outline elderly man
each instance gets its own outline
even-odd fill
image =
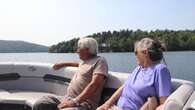
[[[56,70],[66,66],[71,66],[78,67],[78,69],[71,81],[68,87],[66,96],[62,99],[60,99],[55,97],[47,96],[49,97],[44,97],[38,101],[35,105],[34,110],[57,110],[61,109],[66,110],[95,110],[98,105],[103,87],[105,83],[106,79],[108,75],[108,67],[107,63],[105,59],[99,56],[97,56],[98,50],[98,45],[96,40],[92,38],[82,38],[78,41],[78,45],[77,52],[81,61],[77,63],[75,62],[56,63],[53,67]]]

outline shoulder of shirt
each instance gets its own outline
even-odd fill
[[[164,64],[158,63],[160,64],[156,64],[155,68],[156,66],[156,69],[161,69],[166,68],[168,67]]]
[[[100,61],[107,62],[105,58],[101,56],[98,56],[98,60]]]
[[[166,65],[164,64],[158,64],[155,66],[155,70],[159,71],[166,70],[168,69]]]

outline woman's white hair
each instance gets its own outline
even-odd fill
[[[142,51],[148,49],[152,48],[154,40],[150,38],[145,38],[141,39],[141,40],[136,42],[135,45],[135,49],[138,48],[142,50]]]
[[[135,49],[139,49],[138,48],[142,51],[146,50],[146,48],[149,52],[150,58],[154,61],[160,60],[159,61],[163,59],[163,52],[165,49],[165,48],[161,42],[157,40],[154,40],[150,38],[144,38],[139,41],[135,43]]]
[[[80,38],[78,42],[78,48],[83,49],[84,48],[88,48],[90,53],[94,55],[97,55],[98,51],[98,45],[97,41],[93,38],[87,37],[83,38]]]

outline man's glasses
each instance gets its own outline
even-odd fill
[[[139,54],[138,53],[138,51],[134,51],[135,55]]]

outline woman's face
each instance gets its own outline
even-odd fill
[[[135,51],[136,60],[138,65],[144,66],[145,61],[146,59],[146,55],[145,51],[142,50],[138,48],[136,49],[135,49],[134,53]]]

